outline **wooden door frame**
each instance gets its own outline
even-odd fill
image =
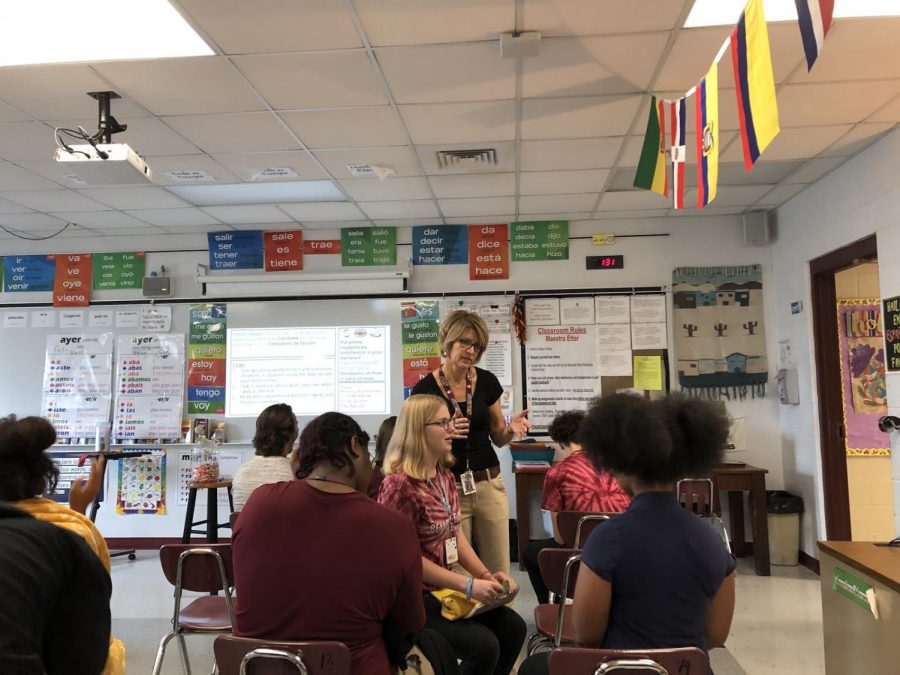
[[[867,260],[877,260],[877,239],[875,234],[813,260],[809,263],[813,320],[813,338],[817,376],[818,404],[826,529],[823,539],[851,541],[851,526],[841,389],[839,340],[836,328],[836,302],[835,273]]]

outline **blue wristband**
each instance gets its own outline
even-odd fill
[[[474,580],[470,575],[467,579],[466,584],[465,596],[467,600],[471,600]]]

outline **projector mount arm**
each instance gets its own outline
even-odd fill
[[[89,134],[80,126],[75,130],[64,128],[55,128],[54,133],[57,147],[73,154],[80,151],[73,150],[62,138],[63,134],[72,138],[89,143],[101,159],[108,159],[108,154],[97,147],[98,143],[108,144],[112,143],[112,135],[127,130],[127,124],[120,124],[111,114],[111,100],[121,98],[115,91],[103,91],[101,92],[90,92],[86,94],[98,101],[98,128],[94,134]]]

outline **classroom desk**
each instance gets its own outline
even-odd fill
[[[749,465],[720,465],[709,474],[714,483],[714,510],[718,510],[719,491],[728,491],[730,534],[733,552],[736,557],[745,557],[746,551],[744,521],[743,491],[749,492],[752,511],[752,526],[754,558],[756,575],[770,576],[770,558],[766,504],[765,469]]]
[[[710,477],[714,480],[715,492],[714,508],[718,508],[718,496],[720,491],[728,491],[732,547],[736,558],[746,555],[743,500],[743,491],[749,492],[753,511],[752,522],[753,543],[756,575],[770,576],[770,561],[767,520],[765,504],[765,469],[749,465],[721,465],[711,472]],[[529,540],[530,526],[530,493],[542,490],[546,470],[519,471],[514,468],[516,491],[516,509],[519,569],[523,569],[523,551]]]
[[[514,465],[513,472],[515,476],[518,559],[519,569],[524,570],[523,556],[525,546],[529,543],[530,527],[530,494],[535,491],[542,491],[545,475],[548,469],[530,470],[517,470]]]
[[[825,671],[827,675],[864,672],[873,675],[897,674],[900,657],[900,548],[877,547],[869,542],[819,541],[819,551],[825,661]],[[873,587],[880,619],[876,619],[873,613],[833,587],[836,567],[842,570],[839,574],[843,582]]]

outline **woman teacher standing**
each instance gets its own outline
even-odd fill
[[[507,495],[500,472],[499,460],[492,444],[501,447],[526,434],[532,424],[526,419],[527,410],[523,410],[506,422],[499,404],[503,389],[496,377],[488,371],[476,367],[488,343],[488,329],[480,315],[457,309],[442,322],[439,339],[444,359],[440,367],[416,384],[411,393],[438,395],[445,399],[450,415],[455,419],[452,448],[455,463],[452,469],[456,479],[464,535],[477,546],[479,556],[489,569],[508,573],[510,566],[509,531],[509,509]]]

